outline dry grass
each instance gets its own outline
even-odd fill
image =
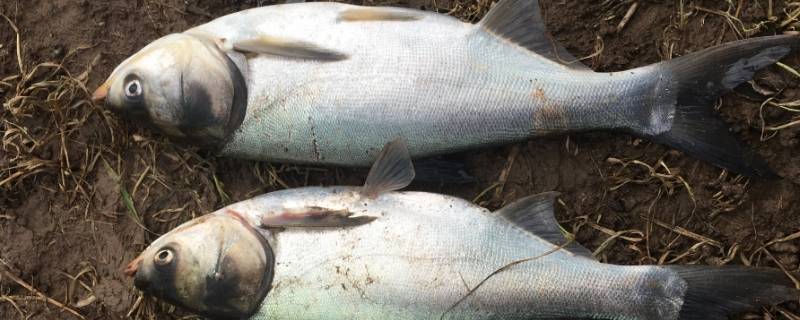
[[[2,115],[2,150],[6,153],[0,171],[0,190],[6,193],[11,193],[21,187],[27,179],[42,173],[55,173],[59,179],[57,185],[60,191],[69,193],[71,198],[81,196],[85,197],[85,172],[74,169],[79,166],[88,167],[89,163],[81,162],[69,154],[66,144],[75,139],[76,132],[92,115],[91,108],[85,83],[90,69],[78,75],[74,76],[65,69],[62,63],[42,63],[29,67],[24,63],[20,48],[20,36],[16,27],[8,17],[3,16],[15,31],[19,74],[4,77],[0,82],[6,97],[3,104]],[[82,49],[78,48],[66,54],[65,60]],[[38,127],[30,125],[33,120],[45,125]],[[57,150],[44,150],[55,144],[59,145]],[[47,151],[58,153],[48,157],[44,156]],[[83,160],[92,159],[91,155]]]
[[[714,224],[727,213],[741,211],[750,187],[749,179],[721,170],[717,179],[703,181],[692,177],[691,173],[678,170],[668,164],[671,156],[663,155],[654,160],[646,155],[637,159],[608,158],[606,178],[608,183],[607,195],[617,192],[649,194],[650,204],[639,210],[638,218],[642,221],[641,226],[619,231],[602,225],[604,211],[572,218],[572,233],[577,234],[587,226],[602,239],[594,254],[605,260],[602,253],[616,243],[615,248],[637,257],[640,263],[661,264],[710,264],[721,265],[733,263],[775,266],[780,268],[800,287],[793,270],[787,268],[770,248],[784,252],[786,248],[774,245],[778,243],[788,243],[800,237],[800,232],[762,242],[748,240],[729,242],[704,233]],[[663,60],[677,56],[683,40],[681,36],[689,26],[708,19],[724,19],[725,30],[707,30],[718,34],[718,41],[731,34],[740,39],[773,32],[777,33],[797,31],[799,26],[800,2],[788,2],[782,11],[774,10],[773,1],[768,1],[767,17],[760,21],[744,21],[741,17],[747,1],[727,1],[722,9],[701,7],[697,1],[678,0],[676,13],[670,24],[664,27],[662,42],[657,44]],[[800,123],[800,102],[784,94],[800,77],[796,65],[781,62],[777,68],[789,80],[779,87],[756,80],[752,86],[765,96],[758,113],[762,141],[775,137],[785,130],[795,129]],[[623,4],[608,5],[606,15],[619,22],[618,31],[623,29],[637,9],[635,0],[628,8],[627,14],[620,18],[618,13]],[[798,314],[777,306],[761,314],[768,319],[799,319]],[[688,197],[693,205],[679,216],[689,218],[677,218],[676,208],[665,204],[674,201],[676,196]],[[655,235],[662,241],[655,243],[648,240]],[[670,217],[671,222],[662,221],[660,217]],[[757,314],[746,318],[760,318]],[[694,192],[699,188],[703,190],[699,193]],[[717,106],[724,108],[724,102]]]
[[[96,58],[85,65],[66,67],[76,56],[84,54],[83,48],[74,48],[58,62],[25,61],[23,30],[18,30],[12,20],[4,17],[16,36],[13,74],[0,75],[0,94],[4,103],[0,113],[1,150],[0,159],[0,207],[17,207],[32,190],[43,188],[60,194],[61,215],[81,217],[91,224],[101,214],[110,219],[129,218],[149,240],[182,222],[236,200],[250,197],[266,191],[307,185],[320,180],[338,182],[342,171],[251,162],[238,162],[257,182],[245,190],[220,178],[225,162],[170,142],[156,135],[132,129],[89,100],[88,78],[105,76],[92,72]],[[631,160],[621,156],[611,157],[601,169],[607,183],[605,194],[637,192],[649,200],[630,217],[634,222],[619,225],[608,222],[608,217],[615,215],[602,208],[576,216],[565,224],[569,231],[596,240],[593,254],[603,261],[656,264],[735,263],[777,266],[789,271],[776,255],[785,243],[798,242],[800,232],[779,236],[757,244],[730,241],[710,232],[709,225],[731,212],[740,211],[751,184],[747,179],[721,171],[716,179],[708,181],[693,180],[690,172],[679,169],[671,153],[654,158],[645,156]],[[721,8],[705,8],[690,0],[678,0],[672,22],[664,28],[663,42],[657,44],[662,58],[668,59],[680,54],[682,30],[701,19],[724,19],[727,29],[718,31],[720,40],[727,34],[748,37],[767,30],[784,31],[797,30],[800,2],[789,2],[782,11],[772,9],[766,20],[755,22],[742,22],[742,1],[727,1]],[[61,288],[56,284],[46,292],[39,290],[11,268],[3,268],[2,277],[12,279],[15,287],[0,285],[0,304],[7,304],[23,319],[27,314],[26,305],[43,301],[79,318],[85,316],[81,308],[98,304],[95,289],[97,278],[96,266],[86,264],[76,273],[63,275],[66,284]],[[785,88],[769,88],[770,95],[761,106],[759,124],[765,140],[797,127],[800,122],[800,101],[784,96]],[[605,0],[602,4],[601,16],[622,34],[643,10],[645,1]],[[477,22],[490,8],[491,0],[455,0],[441,3],[434,1],[431,8],[471,22]],[[509,175],[515,174],[514,162],[520,152],[515,148],[508,156],[503,170],[474,197],[476,202],[497,204],[505,197]],[[171,306],[138,294],[125,315],[135,319],[155,319],[165,316],[190,318]],[[162,15],[191,13],[157,1],[148,1],[148,11],[150,23],[161,29]],[[106,178],[113,182],[116,210],[112,212],[101,210],[98,198],[105,194],[96,183]],[[605,39],[598,33],[592,53],[583,58],[595,65],[605,56]],[[692,205],[683,212],[668,212],[680,198],[688,198]],[[787,75],[800,78],[796,65],[787,64],[781,67]],[[798,317],[789,310],[777,308],[771,316]],[[16,219],[13,213],[0,212],[0,221]],[[367,3],[385,5],[393,2],[376,1]],[[561,202],[570,211],[574,203]],[[49,296],[53,291],[66,294]]]
[[[147,131],[133,132],[109,112],[91,102],[87,83],[92,72],[99,58],[95,56],[88,65],[76,66],[82,71],[73,74],[66,66],[86,48],[80,47],[70,51],[58,62],[30,62],[25,60],[23,30],[18,30],[12,20],[3,16],[16,35],[15,56],[17,74],[1,77],[0,92],[3,96],[3,107],[0,111],[0,129],[2,133],[0,161],[0,207],[16,207],[23,203],[32,190],[45,189],[60,196],[55,202],[66,210],[53,216],[83,217],[85,223],[95,223],[98,215],[118,222],[118,213],[125,214],[140,227],[146,238],[151,240],[180,223],[210,211],[232,201],[216,173],[216,162],[190,148],[180,146]],[[63,274],[69,281],[68,287],[55,290],[66,292],[66,299],[52,298],[18,278],[10,267],[3,270],[3,275],[30,291],[31,296],[2,294],[0,303],[7,302],[25,318],[24,304],[40,298],[82,319],[79,309],[97,302],[93,290],[97,274],[91,265],[76,275]],[[299,171],[295,166],[277,166],[250,162],[249,168],[261,184],[246,194],[253,195],[269,190],[290,187],[281,176],[292,170]],[[147,298],[138,300],[128,314],[137,319],[154,319],[160,314],[176,312],[175,307]],[[108,196],[107,186],[96,184],[108,176],[115,187],[120,212],[107,212],[98,207],[99,197]],[[3,214],[0,218],[13,220],[15,216]]]
[[[723,18],[727,24],[726,30],[734,34],[738,39],[749,38],[763,32],[785,33],[790,32],[797,32],[800,27],[800,2],[787,2],[785,9],[779,12],[774,9],[773,1],[767,1],[767,15],[764,20],[746,23],[741,19],[744,3],[740,0],[737,4],[730,0],[726,10],[715,10],[696,5],[689,5],[686,13],[688,17],[699,14],[709,14]],[[800,125],[800,116],[796,107],[800,105],[800,101],[786,98],[782,94],[785,88],[773,88],[767,94],[768,96],[759,110],[759,116],[762,135],[762,141],[775,137],[780,131],[792,128]],[[788,74],[795,77],[795,84],[800,78],[800,74],[797,70],[797,66],[793,66],[778,62],[778,67]],[[774,123],[765,120],[764,113],[772,111],[768,109],[775,109]],[[724,32],[720,34],[720,39],[726,34]]]
[[[65,62],[86,48],[79,47],[67,53],[62,61],[31,64],[26,63],[22,50],[22,40],[20,31],[11,19],[2,15],[15,34],[15,54],[18,73],[3,77],[0,81],[0,92],[3,96],[3,104],[0,110],[0,129],[2,133],[0,165],[0,206],[9,206],[22,200],[35,184],[42,188],[48,188],[63,195],[66,206],[70,207],[72,212],[87,212],[91,205],[90,183],[87,178],[102,150],[96,146],[86,147],[81,154],[67,146],[71,143],[83,140],[77,135],[90,119],[100,116],[107,125],[111,120],[104,114],[98,113],[91,104],[86,84],[92,65],[77,75],[73,74],[64,67]],[[93,267],[87,266],[76,275],[63,274],[70,280],[66,293],[66,301],[60,301],[44,293],[14,274],[13,269],[3,260],[0,278],[9,279],[28,291],[29,295],[2,295],[2,300],[9,302],[22,318],[27,318],[20,305],[35,300],[41,300],[79,319],[85,319],[77,309],[94,302],[93,288],[96,283],[96,273]],[[108,133],[113,134],[113,128],[105,127]],[[74,301],[69,301],[74,297],[81,297]]]
[[[34,190],[43,189],[58,196],[50,210],[59,210],[51,216],[83,217],[84,223],[93,224],[103,219],[117,220],[117,214],[98,207],[109,193],[97,182],[105,176],[111,177],[118,191],[118,198],[125,212],[152,238],[182,222],[230,201],[216,177],[214,165],[191,149],[187,149],[146,133],[132,134],[109,112],[92,103],[87,83],[99,57],[93,57],[88,65],[77,65],[70,60],[82,53],[87,47],[78,47],[66,53],[59,62],[26,62],[24,31],[18,29],[12,19],[2,16],[15,34],[15,74],[2,76],[0,87],[3,103],[0,113],[1,150],[0,163],[0,207],[19,207]],[[69,284],[65,287],[54,289],[66,293],[64,298],[51,297],[20,278],[12,267],[3,267],[3,276],[29,291],[30,295],[8,293],[2,288],[0,302],[8,302],[22,317],[26,317],[24,304],[41,299],[83,320],[79,309],[98,302],[93,290],[96,283],[96,272],[90,264],[75,275],[63,273]],[[148,305],[135,312],[139,319],[154,319],[157,312],[175,309],[164,305],[158,306],[150,299]],[[256,170],[264,170],[273,177],[279,177],[271,166],[255,165]],[[266,189],[281,178],[262,178]],[[68,64],[81,71],[76,73],[67,68]],[[4,215],[3,219],[16,219],[13,215]],[[174,193],[185,193],[176,198]]]

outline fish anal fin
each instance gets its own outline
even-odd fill
[[[310,42],[267,35],[261,35],[256,37],[241,39],[220,39],[221,47],[227,50],[234,50],[246,54],[265,54],[285,57],[287,58],[304,59],[326,61],[338,61],[347,59],[348,55]]]
[[[371,168],[361,192],[361,193],[370,198],[375,198],[381,193],[398,190],[406,187],[412,182],[415,176],[415,172],[406,143],[401,139],[397,139],[385,145]]]
[[[370,8],[352,8],[344,10],[340,13],[337,19],[339,21],[349,22],[364,21],[413,21],[422,19],[423,17],[420,13],[409,10],[399,8],[381,7],[372,7]]]
[[[331,209],[313,206],[310,207],[287,209],[283,212],[275,214],[265,215],[261,220],[261,227],[266,228],[297,228],[320,227],[351,227],[366,224],[377,219],[371,216],[353,216],[354,213],[345,209]]]
[[[495,213],[526,231],[546,241],[578,256],[594,259],[591,251],[569,239],[565,236],[554,216],[554,205],[556,198],[561,194],[557,192],[547,192],[522,198],[507,205]]]
[[[574,69],[585,70],[591,70],[567,51],[553,38],[548,33],[542,17],[538,0],[499,0],[479,23],[480,28],[497,37],[516,44],[529,50],[547,59]]]

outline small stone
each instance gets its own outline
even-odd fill
[[[51,58],[55,59],[59,59],[63,57],[65,53],[65,50],[63,46],[57,45],[51,52]]]

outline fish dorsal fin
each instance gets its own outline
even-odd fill
[[[528,232],[558,246],[563,246],[563,249],[568,251],[576,255],[593,259],[592,252],[573,241],[570,241],[566,238],[554,216],[554,203],[559,194],[558,192],[548,192],[526,197],[518,200],[500,209],[496,213],[511,222]]]
[[[495,36],[523,47],[550,60],[574,69],[585,70],[591,70],[568,52],[552,37],[548,33],[542,17],[538,0],[499,0],[479,23],[481,28]]]
[[[418,12],[406,9],[387,7],[359,7],[357,8],[349,8],[340,12],[337,20],[340,21],[350,22],[363,21],[410,21],[419,20],[424,17]]]
[[[319,60],[326,61],[335,61],[344,60],[348,58],[346,54],[317,45],[309,42],[273,36],[261,35],[260,36],[246,39],[238,39],[229,42],[233,50],[244,53],[267,54],[291,58]],[[227,46],[227,41],[223,41],[223,45]]]
[[[372,166],[362,190],[362,194],[370,198],[375,198],[381,193],[402,189],[410,184],[414,178],[415,173],[408,149],[405,142],[401,139],[397,139],[385,145]]]

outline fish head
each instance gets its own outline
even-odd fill
[[[256,312],[270,289],[274,270],[274,257],[270,246],[263,236],[238,214],[209,214],[187,222],[158,238],[126,267],[125,274],[134,278],[134,285],[142,291],[206,317],[215,318],[244,318]]]
[[[220,146],[243,121],[246,106],[247,92],[245,80],[233,59],[239,59],[238,53],[225,51],[219,43],[211,38],[182,33],[167,35],[151,43],[121,63],[93,94],[93,100],[97,102],[105,101],[106,106],[117,113],[156,128],[171,137],[205,147]]]

